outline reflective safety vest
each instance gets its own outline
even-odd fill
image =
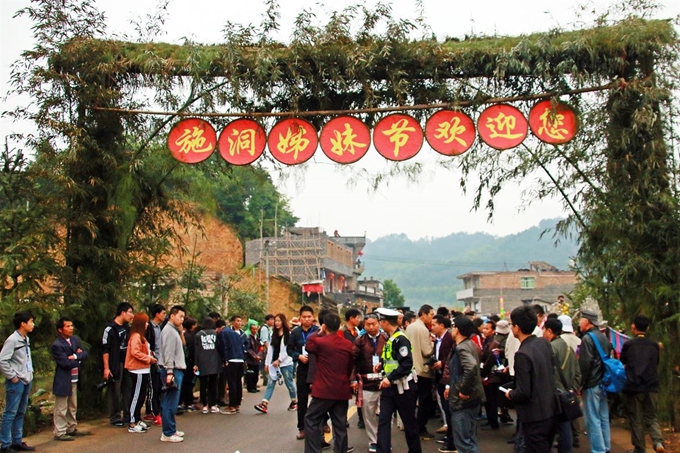
[[[395,339],[400,336],[405,336],[403,332],[398,329],[388,340],[385,344],[383,348],[381,358],[383,362],[383,370],[386,375],[389,374],[398,368],[399,364],[398,361],[393,359],[392,348],[392,344]]]

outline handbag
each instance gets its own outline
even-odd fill
[[[578,397],[575,392],[568,390],[556,389],[555,394],[558,404],[559,413],[564,420],[572,421],[583,416],[583,414]],[[562,367],[556,367],[562,383],[565,389],[569,388],[562,371]],[[569,352],[568,350],[564,362],[562,366],[565,366],[569,358]],[[554,356],[553,353],[553,365],[555,366]]]

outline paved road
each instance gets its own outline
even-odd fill
[[[184,443],[174,444],[160,442],[160,427],[154,427],[146,434],[130,434],[123,428],[112,427],[104,421],[83,424],[78,428],[92,432],[90,436],[79,438],[72,442],[62,442],[54,441],[50,432],[45,432],[29,437],[26,443],[37,447],[38,452],[53,453],[124,453],[172,451],[192,452],[249,453],[284,453],[303,452],[305,442],[296,440],[296,413],[287,411],[288,399],[286,389],[282,387],[275,391],[268,414],[259,414],[252,406],[260,401],[262,393],[245,395],[241,413],[236,415],[204,414],[198,412],[188,413],[178,417],[178,428],[186,433]],[[480,451],[484,453],[513,453],[513,448],[507,442],[514,431],[514,426],[502,426],[499,431],[479,431]],[[365,431],[357,428],[356,407],[350,406],[350,417],[349,441],[357,453],[367,452],[367,439]],[[612,432],[613,438],[612,453],[622,453],[631,448],[628,434],[618,421],[613,423]],[[393,425],[393,452],[398,453],[407,451],[403,433]],[[433,441],[422,441],[423,453],[435,453],[440,445]],[[581,445],[576,453],[586,453],[590,451],[583,435]],[[438,420],[431,419],[430,430],[434,431],[439,425]]]

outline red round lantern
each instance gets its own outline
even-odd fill
[[[486,144],[495,149],[502,150],[513,148],[521,144],[526,137],[528,132],[528,124],[526,119],[521,112],[515,107],[505,104],[496,104],[485,109],[479,117],[477,126],[480,137]]]
[[[391,114],[379,121],[374,128],[373,137],[374,146],[380,154],[388,160],[399,161],[404,161],[413,157],[419,152],[422,146],[424,138],[422,129],[419,123],[411,116],[403,114]]]
[[[371,142],[370,131],[366,125],[358,119],[350,116],[340,116],[329,121],[322,130],[320,136],[320,145],[322,150],[327,157],[335,162],[343,164],[348,164],[356,162],[362,158],[367,152]]]
[[[318,145],[318,139],[316,130],[313,125],[306,121],[298,118],[293,118],[280,121],[271,129],[268,139],[268,147],[273,157],[280,162],[287,165],[294,165],[304,163],[312,157]]]
[[[215,130],[209,123],[199,118],[188,118],[180,121],[172,128],[168,136],[167,144],[174,158],[181,162],[186,163],[193,164],[201,162],[209,158],[215,149],[217,143]]]
[[[451,156],[459,155],[464,153],[471,147],[474,142],[476,135],[475,127],[472,119],[464,113],[450,110],[440,110],[430,117],[426,123],[425,134],[428,143],[434,150],[444,155]]]
[[[568,142],[573,139],[578,130],[578,119],[576,113],[568,104],[561,102],[557,102],[553,103],[549,100],[539,101],[531,110],[529,117],[529,124],[534,135],[542,141],[551,144],[563,144]]]
[[[253,120],[241,118],[231,122],[221,131],[218,142],[220,154],[225,161],[231,164],[240,166],[250,164],[256,161],[262,154],[266,145],[266,133],[260,124]]]

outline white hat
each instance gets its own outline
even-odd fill
[[[574,332],[572,320],[568,315],[561,315],[557,318],[562,324],[562,331],[565,332],[572,333]]]
[[[496,332],[500,334],[509,334],[511,330],[509,324],[510,323],[506,320],[499,320],[496,324]]]
[[[399,316],[401,313],[395,310],[381,307],[381,308],[376,309],[375,312],[379,317],[381,319],[392,319],[397,320]]]

